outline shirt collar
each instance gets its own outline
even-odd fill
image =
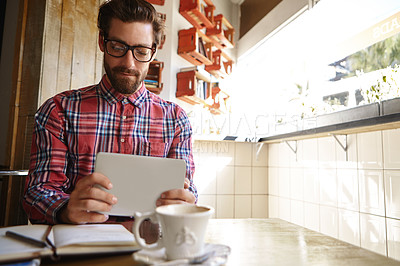
[[[127,100],[132,104],[138,107],[140,107],[144,101],[147,95],[148,94],[143,82],[142,83],[140,87],[136,92],[129,96],[126,96],[122,94],[115,90],[109,82],[106,75],[107,74],[103,75],[102,79],[99,85],[101,93],[102,93],[107,101],[111,104],[115,104],[115,103],[124,101],[125,99]]]

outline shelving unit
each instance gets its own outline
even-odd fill
[[[232,66],[233,62],[228,55],[221,50],[217,50],[212,52],[212,60],[213,64],[205,66],[205,70],[217,78],[224,78],[231,73],[232,69]]]
[[[165,0],[145,0],[148,2],[152,4],[159,5],[164,5]]]
[[[166,33],[162,34],[161,38],[160,43],[157,48],[158,49],[162,49],[163,46],[166,40],[166,34],[164,34]],[[166,18],[166,14],[162,13],[157,12],[159,13],[157,13],[158,15],[164,22],[165,24]]]
[[[196,70],[186,71],[177,73],[177,86],[176,97],[182,100],[191,104],[202,104],[207,105],[205,100],[210,97],[211,86],[211,82],[210,78],[202,74]]]
[[[210,41],[208,37],[203,33],[199,30],[193,27],[189,29],[184,30],[180,30],[178,33],[179,38],[178,43],[178,54],[189,62],[194,65],[203,65],[201,64],[209,65],[213,62],[208,58],[211,58],[211,46],[209,45]]]
[[[221,14],[214,16],[215,5],[209,0],[180,0],[179,12],[189,22],[194,26],[189,29],[183,29],[178,32],[179,39],[178,44],[178,54],[183,58],[195,66],[193,70],[182,71],[177,74],[177,85],[176,98],[192,104],[202,104],[213,114],[220,114],[225,112],[229,112],[227,102],[229,95],[220,89],[217,85],[213,87],[211,84],[218,84],[211,81],[211,77],[219,79],[224,78],[231,73],[232,69],[233,61],[222,49],[234,47],[233,34],[234,36],[234,28],[225,17]],[[201,72],[207,73],[201,76]],[[204,66],[199,69],[200,64]]]
[[[205,27],[208,28],[214,28],[214,13],[215,7],[211,0],[180,0],[179,13],[196,28],[201,29]]]
[[[211,95],[213,102],[209,107],[210,112],[213,114],[220,114],[229,111],[227,106],[227,102],[229,98],[229,95],[225,92],[221,90],[218,86],[216,86],[211,89]]]
[[[216,47],[221,50],[225,48],[233,48],[234,46],[233,36],[235,31],[233,27],[225,17],[221,14],[218,15],[214,17],[214,22],[215,26],[212,28],[207,28],[206,34],[213,42]]]
[[[147,75],[145,79],[145,85],[148,90],[156,94],[160,94],[163,88],[163,83],[161,82],[162,78],[162,73],[164,66],[164,62],[162,62],[154,60],[154,61],[150,62],[149,69]]]

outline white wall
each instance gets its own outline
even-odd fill
[[[196,167],[194,181],[198,189],[199,195],[199,204],[211,205],[216,209],[214,217],[219,218],[268,218],[268,203],[267,194],[268,190],[267,177],[267,145],[264,145],[260,150],[258,157],[256,156],[259,146],[251,143],[219,142],[205,141],[195,141],[193,148]]]
[[[298,141],[297,162],[294,154],[285,143],[271,144],[268,149],[269,157],[268,168],[269,182],[269,217],[277,217],[370,250],[400,261],[400,142],[400,129],[348,135],[348,158],[346,162],[346,154],[333,137],[306,140]]]

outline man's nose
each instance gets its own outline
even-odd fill
[[[133,50],[128,50],[126,54],[121,58],[123,62],[123,65],[127,68],[132,69],[130,68],[135,68],[138,61],[134,58],[133,54]]]

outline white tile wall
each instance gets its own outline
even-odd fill
[[[198,189],[199,197],[198,203],[212,206],[216,209],[214,217],[219,218],[268,218],[268,146],[249,143],[222,142],[202,141],[195,141],[193,146],[196,169],[194,179],[194,181]]]
[[[336,168],[336,142],[334,138],[332,137],[325,137],[323,138],[319,138],[317,139],[318,145],[318,156],[319,167],[326,168]]]
[[[400,219],[400,171],[390,170],[386,170],[384,173],[385,189],[386,215],[387,217]]]
[[[346,140],[346,135],[339,135],[337,136],[342,145],[343,145],[347,142],[347,151],[346,151],[342,148],[338,142],[336,142],[336,157],[337,167],[340,168],[351,168],[356,169],[357,167],[358,160],[357,155],[357,135],[347,135],[347,141]]]
[[[381,131],[374,131],[376,132],[361,133],[357,135],[357,150],[358,162],[359,168],[368,169],[383,169],[382,140],[382,135]]]
[[[226,166],[218,171],[217,174],[217,194],[234,194],[234,184],[235,174],[234,176],[235,171],[235,167],[233,166]]]
[[[393,130],[387,130],[382,132],[383,134],[383,140],[385,149],[383,150],[384,152],[384,168],[387,169],[400,169],[400,140],[399,142],[400,136],[400,129],[395,129]]]
[[[320,212],[319,205],[317,204],[304,202],[304,226],[307,228],[312,229],[310,230],[320,231]]]
[[[303,185],[304,191],[304,201],[309,202],[315,203],[319,203],[320,202],[319,197],[320,199],[320,190],[319,186],[318,169],[316,168],[304,168],[304,187]]]
[[[278,168],[278,178],[279,196],[281,197],[290,198],[290,168]]]
[[[252,145],[251,146],[253,147],[252,154],[252,166],[268,167],[268,151],[267,144],[263,143],[260,144]]]
[[[216,218],[233,218],[234,216],[234,196],[232,195],[217,195],[216,198],[216,207],[217,205],[216,212]]]
[[[387,255],[386,252],[386,232],[385,219],[384,217],[360,213],[360,223],[361,243],[361,247],[365,248],[383,255]]]
[[[281,197],[279,199],[279,218],[280,218],[287,221],[291,221],[291,204],[290,199],[285,198]]]
[[[269,212],[268,213],[268,217],[273,218],[279,218],[279,197],[275,196],[268,196],[268,208]]]
[[[275,167],[268,167],[268,191],[269,195],[279,196],[279,168]]]
[[[302,168],[291,168],[290,171],[290,199],[301,200],[301,202],[304,198],[304,169]]]
[[[309,139],[302,141],[302,159],[304,167],[314,168],[318,168],[318,144],[317,139]]]
[[[319,169],[320,194],[320,204],[337,207],[337,182],[336,169]]]
[[[315,139],[299,140],[297,145],[299,154],[297,161],[288,156],[287,147],[283,143],[270,145],[268,162],[274,164],[268,166],[269,217],[277,217],[298,224],[303,222],[303,226],[312,229],[398,260],[400,260],[400,129],[390,130],[347,135],[347,151],[345,151],[333,137]],[[303,173],[303,185],[298,184],[301,173]],[[339,135],[338,138],[345,143],[346,139],[344,135]],[[279,155],[279,161],[270,157],[275,155]],[[279,162],[285,158],[286,162]],[[298,192],[302,190],[304,194]]]
[[[252,163],[252,145],[249,145],[249,143],[236,143],[235,152],[235,165],[240,166],[250,166]]]
[[[220,142],[195,142],[194,153],[196,167],[195,180],[199,193],[199,203],[213,206],[216,210],[214,218],[255,218],[274,217],[283,219],[323,233],[387,256],[400,261],[400,129],[390,130],[347,135],[347,153],[333,137],[297,141],[297,157],[284,142],[280,143],[264,145],[248,143]],[[338,136],[340,140],[345,140],[344,136]]]
[[[251,211],[252,213],[252,207],[251,209],[252,204],[251,199],[251,195],[237,195],[239,196],[235,196],[235,202],[234,209],[235,207],[234,217],[237,218],[248,218],[252,216]]]
[[[334,207],[320,205],[320,232],[323,232],[322,233],[333,237],[338,238],[338,209]]]
[[[269,144],[268,147],[268,166],[271,167],[278,167],[279,165],[279,152],[280,144],[275,144]]]
[[[252,195],[252,218],[268,218],[269,206],[268,196],[266,195]]]
[[[339,218],[338,216],[339,221],[339,225],[338,227],[339,229],[338,234],[339,234],[338,238],[343,241],[350,243],[357,246],[360,246],[360,218],[359,220],[360,213],[357,211],[352,211],[341,209],[338,210]]]
[[[378,215],[384,216],[385,214],[384,191],[383,170],[359,170],[359,182],[360,204],[360,211],[363,212]]]
[[[290,202],[290,207],[291,211],[290,216],[291,220],[290,221],[295,224],[302,226],[304,226],[304,201],[292,200]]]
[[[394,259],[399,260],[400,260],[400,220],[391,219],[387,218],[386,220],[387,226],[387,238],[388,256]]]
[[[252,170],[252,188],[251,190],[252,194],[261,195],[267,195],[268,193],[268,168],[266,167],[253,167]]]
[[[235,194],[245,194],[250,195],[252,192],[252,171],[251,167],[245,166],[237,166],[239,167],[235,167],[234,184]]]
[[[338,207],[342,208],[359,212],[359,208],[358,175],[357,169],[337,169],[338,187]]]

